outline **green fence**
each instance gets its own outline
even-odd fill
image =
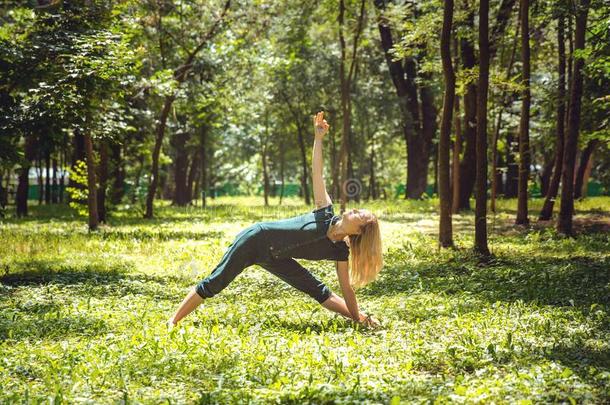
[[[208,189],[207,196],[213,197],[247,195],[247,192],[237,183],[225,183],[223,185]],[[587,186],[587,196],[591,197],[596,196],[610,195],[610,190],[605,189],[603,185],[597,181],[591,180]],[[297,183],[284,183],[283,197],[292,197],[300,195],[301,185]],[[30,185],[28,189],[28,200],[39,200],[39,185]],[[405,192],[405,184],[399,184],[394,187],[394,198],[401,198]],[[530,188],[530,195],[535,198],[541,197],[540,187],[538,183],[534,183]],[[270,195],[275,197],[280,195],[281,188],[281,184],[271,184]],[[65,185],[63,188],[59,185],[55,186],[51,186],[54,192],[63,192],[65,198]],[[433,196],[433,185],[428,184],[425,195],[429,196]],[[146,184],[140,187],[139,195],[143,196],[146,195]],[[256,190],[255,195],[263,195],[263,187],[261,184]],[[132,186],[127,184],[124,192],[128,195]]]

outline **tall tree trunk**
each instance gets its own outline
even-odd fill
[[[281,95],[292,114],[296,124],[301,163],[301,168],[302,172],[300,177],[302,196],[303,196],[308,207],[311,203],[308,183],[309,175],[308,171],[307,152],[305,142],[305,131],[306,133],[301,115],[297,109],[292,104],[289,97],[287,96],[285,92],[281,91]]]
[[[171,140],[171,144],[173,147],[176,155],[174,163],[174,182],[175,186],[173,198],[173,204],[177,206],[185,206],[190,202],[187,190],[188,154],[186,148],[186,144],[190,134],[185,131],[178,131],[173,136]]]
[[[159,159],[167,122],[171,107],[175,98],[175,95],[168,95],[165,99],[164,103],[156,128],[156,132],[155,143],[152,156],[152,166],[146,202],[146,209],[144,217],[149,219],[153,217],[153,204],[159,181]]]
[[[454,112],[454,126],[455,140],[453,145],[452,166],[452,213],[459,213],[460,189],[460,157],[462,146],[462,136],[459,102],[459,96],[455,95]]]
[[[489,0],[480,0],[479,13],[479,34],[478,39],[480,56],[477,105],[477,124],[476,147],[476,186],[475,195],[476,199],[475,208],[475,250],[480,254],[487,256],[489,252],[487,240],[487,135],[487,107],[489,80],[489,24],[488,20],[489,12]]]
[[[375,166],[376,162],[375,155],[375,135],[376,134],[372,133],[371,138],[371,150],[369,160],[370,177],[369,184],[369,191],[370,197],[374,200],[378,198],[378,194],[377,190],[378,186],[376,179],[376,173]]]
[[[470,197],[473,191],[476,175],[476,156],[477,104],[477,84],[472,80],[466,87],[466,91],[463,99],[464,103],[464,120],[463,137],[465,142],[465,146],[462,161],[460,165],[460,192],[459,211],[470,209]],[[464,70],[473,69],[476,65],[476,61],[473,44],[468,37],[463,37],[460,41],[460,49],[462,61],[462,66]],[[472,11],[467,14],[466,25],[472,30],[474,30],[474,14]]]
[[[207,199],[208,183],[207,168],[208,164],[207,157],[208,155],[206,150],[207,146],[207,129],[204,124],[201,128],[200,138],[201,170],[201,178],[202,204],[202,208],[206,208]]]
[[[375,5],[379,12],[378,27],[386,61],[397,95],[402,118],[403,137],[405,142],[407,160],[406,168],[407,174],[406,179],[405,198],[420,198],[426,188],[426,181],[429,156],[429,150],[424,149],[428,143],[423,140],[421,136],[417,136],[416,129],[419,125],[419,109],[417,105],[417,89],[415,85],[415,79],[416,71],[414,61],[406,58],[404,65],[394,60],[391,52],[394,46],[391,31],[383,16],[387,0],[375,0]],[[422,156],[424,150],[426,154]]]
[[[59,203],[64,203],[65,175],[65,169],[67,165],[67,135],[64,135],[64,142],[63,140],[60,156],[60,166],[61,172],[59,188]]]
[[[280,187],[279,204],[277,204],[281,206],[284,194],[285,176],[284,178],[285,172],[285,146],[283,138],[280,141],[279,147],[280,161]]]
[[[4,170],[0,169],[0,217],[3,217],[3,211],[7,204],[7,190],[2,183],[4,179]],[[11,178],[10,177],[10,171],[9,169],[7,177]]]
[[[144,217],[149,219],[153,217],[153,204],[159,181],[159,157],[169,113],[172,105],[176,97],[176,93],[166,96],[164,102],[156,129],[155,145],[153,150],[152,161],[152,167],[146,203],[146,209]],[[195,57],[214,35],[219,25],[224,18],[230,5],[230,0],[227,0],[221,13],[216,19],[207,33],[192,52],[189,53],[183,65],[180,66],[174,70],[174,78],[179,85],[184,82],[193,65]]]
[[[541,197],[545,197],[548,192],[554,164],[554,158],[545,157],[545,162],[542,170],[539,174],[540,180],[540,187]]]
[[[301,124],[297,122],[297,131],[299,148],[300,152],[301,162],[301,168],[302,172],[301,177],[301,186],[306,205],[309,206],[311,203],[311,201],[308,184],[309,175],[308,170],[307,154],[306,150],[304,134],[304,130]]]
[[[35,155],[35,151],[36,143],[33,135],[25,135],[25,147],[24,156],[19,173],[18,184],[16,194],[16,213],[17,217],[26,217],[28,213],[29,174],[32,160]]]
[[[267,163],[267,151],[266,142],[265,140],[261,148],[262,164],[263,174],[263,178],[264,184],[263,182],[264,200],[264,205],[267,207],[269,204],[268,197],[269,199],[269,188],[270,190],[269,177]]]
[[[85,161],[86,157],[84,136],[79,128],[74,130],[73,145],[73,150],[71,162],[71,171],[74,172],[76,165],[79,161]],[[69,178],[68,186],[73,188],[84,189],[85,187],[84,185],[77,183],[73,180],[71,175]],[[79,201],[79,203],[85,203],[84,199],[83,201]],[[67,198],[70,199],[70,197]]]
[[[575,157],[580,126],[581,99],[583,84],[583,71],[584,62],[583,58],[579,57],[573,61],[572,83],[571,88],[569,110],[569,117],[564,149],[564,154],[561,184],[562,182],[561,199],[561,203],[557,228],[558,232],[568,235],[573,235],[573,229],[574,195],[574,173]],[[574,51],[579,51],[584,49],[585,45],[585,34],[589,4],[589,0],[582,0],[577,3]]]
[[[345,7],[344,0],[339,0],[339,38],[341,53],[340,67],[339,74],[340,78],[342,123],[342,138],[338,162],[340,166],[340,208],[341,212],[345,211],[346,205],[349,198],[354,196],[348,194],[347,185],[349,173],[349,156],[351,152],[350,137],[351,139],[351,95],[352,81],[354,77],[359,39],[362,30],[365,11],[366,0],[361,0],[358,22],[353,41],[351,62],[347,69],[347,55],[345,38],[344,33],[344,21]]]
[[[97,200],[98,218],[99,222],[106,223],[107,221],[106,195],[108,179],[108,147],[107,140],[101,140],[99,149],[100,151],[100,161],[98,169],[99,177],[99,187],[97,191]]]
[[[460,191],[459,187],[460,183],[460,174],[459,170],[460,166],[460,157],[462,149],[462,131],[461,124],[459,96],[455,94],[454,101],[454,126],[455,140],[453,145],[452,164],[452,168],[451,172],[452,178],[452,213],[456,213],[459,211]],[[454,53],[454,68],[456,71],[459,67],[459,51],[457,35],[454,35],[453,43]]]
[[[502,117],[504,109],[510,104],[511,97],[506,95],[502,92],[500,96],[500,104],[497,122],[492,142],[492,176],[491,199],[491,211],[495,213],[496,211],[496,202],[498,190],[498,186],[502,178],[501,174],[498,170],[498,150],[497,146],[502,126]],[[517,45],[519,41],[519,34],[520,24],[518,24],[515,33],[510,57],[505,76],[506,81],[510,81],[512,69],[515,60]]]
[[[420,75],[423,82],[420,88],[421,105],[422,117],[421,134],[423,138],[424,155],[422,157],[423,164],[425,168],[425,172],[421,174],[423,186],[423,190],[422,193],[426,193],[429,156],[432,149],[433,142],[437,129],[437,111],[434,100],[434,94],[431,85],[432,77],[427,73],[423,73]],[[438,191],[435,187],[435,192],[439,192]],[[437,144],[434,148],[438,148]]]
[[[449,160],[450,136],[452,121],[452,117],[455,101],[455,75],[453,69],[451,57],[451,38],[453,14],[453,0],[445,0],[443,14],[443,22],[440,48],[445,86],[443,102],[443,107],[440,136],[438,150],[438,180],[440,204],[439,243],[441,247],[448,247],[453,245],[452,234],[451,204],[450,175],[449,171],[450,164]]]
[[[51,152],[49,148],[45,152],[45,187],[44,200],[47,205],[51,203]]]
[[[89,231],[95,231],[98,227],[98,213],[97,200],[96,177],[96,173],[93,148],[91,136],[89,132],[91,129],[87,129],[84,135],[85,150],[86,154],[87,168],[88,199],[89,225]],[[88,120],[88,124],[90,124],[90,120]]]
[[[120,204],[124,195],[125,187],[125,175],[124,162],[122,156],[122,145],[117,142],[112,142],[110,145],[111,162],[113,183],[111,188],[110,199],[111,203],[115,205]]]
[[[200,151],[196,149],[192,155],[191,163],[188,174],[187,179],[187,198],[189,205],[192,201],[195,194],[196,196],[196,186],[194,191],[194,185],[196,185],[196,180],[199,173],[200,163]]]
[[[506,179],[506,185],[504,195],[507,198],[513,198],[517,197],[518,183],[518,164],[516,163],[514,158],[515,154],[515,145],[513,133],[509,130],[507,133],[506,140],[507,144],[506,151],[506,164],[507,168]]]
[[[52,160],[52,167],[53,171],[52,176],[52,185],[51,202],[54,204],[58,203],[59,198],[58,193],[58,181],[57,177],[58,165],[57,159],[54,157]]]
[[[522,98],[522,102],[519,131],[519,153],[520,157],[519,164],[518,203],[516,219],[515,223],[521,225],[525,225],[529,224],[528,211],[528,185],[531,156],[529,137],[530,104],[531,100],[530,81],[530,58],[529,35],[529,0],[520,0],[520,18],[522,30],[521,37],[522,66],[523,71],[522,78],[522,83],[524,87]]]
[[[38,205],[42,204],[44,200],[44,180],[42,164],[40,157],[40,150],[39,152],[36,163],[36,169],[38,181],[39,188],[38,199]]]
[[[581,154],[580,161],[576,175],[575,183],[574,188],[574,198],[578,199],[582,198],[587,185],[585,181],[584,182],[586,170],[590,170],[590,164],[593,153],[599,142],[596,138],[588,142],[585,148]]]
[[[140,184],[144,165],[144,156],[145,155],[141,154],[139,155],[138,170],[137,168],[133,189],[133,191],[131,195],[131,204],[135,204],[139,195]]]
[[[406,198],[413,199],[420,199],[426,190],[428,167],[430,151],[430,141],[428,141],[422,131],[422,120],[420,117],[420,106],[418,100],[418,91],[416,83],[417,77],[417,69],[415,59],[410,57],[405,59],[404,66],[406,77],[407,104],[406,117],[405,121],[406,125],[407,147],[407,181],[405,193]],[[433,108],[430,103],[431,94],[428,89],[428,108]]]

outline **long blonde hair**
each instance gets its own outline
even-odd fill
[[[362,287],[375,279],[383,266],[382,247],[380,230],[377,218],[374,214],[372,219],[361,227],[361,233],[356,235],[349,235],[350,255],[350,276],[351,284],[357,288]]]

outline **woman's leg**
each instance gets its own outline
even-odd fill
[[[287,258],[283,259],[276,259],[269,261],[256,263],[278,277],[293,287],[307,294],[320,303],[325,302],[332,293],[328,287],[293,258]]]
[[[209,298],[217,294],[221,291],[238,275],[247,267],[253,264],[256,251],[255,237],[258,233],[260,228],[256,224],[245,229],[238,234],[233,242],[231,243],[212,273],[194,287],[183,300],[172,317],[168,321],[169,326],[174,326],[182,319],[194,310],[205,298]]]

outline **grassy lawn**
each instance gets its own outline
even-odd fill
[[[114,213],[109,225],[90,235],[84,221],[67,208],[33,206],[33,215],[26,220],[4,219],[0,227],[0,403],[21,401],[182,403],[287,402],[343,403],[460,402],[532,403],[547,402],[610,403],[610,197],[591,198],[576,204],[578,228],[583,232],[577,239],[559,238],[551,227],[535,224],[528,229],[512,227],[516,201],[501,201],[500,212],[490,218],[490,246],[495,257],[483,265],[470,253],[473,237],[472,214],[454,216],[456,250],[438,251],[436,241],[437,224],[436,201],[407,202],[398,201],[361,204],[380,215],[386,264],[378,281],[357,292],[361,306],[381,320],[384,328],[366,331],[333,314],[257,266],[250,267],[219,295],[211,299],[169,334],[164,324],[186,292],[197,282],[210,273],[237,232],[253,222],[297,215],[313,208],[285,198],[283,206],[262,207],[260,198],[224,198],[211,202],[210,208],[173,208],[160,203],[153,221],[142,220],[139,210],[126,207]],[[339,293],[333,262],[300,261]],[[536,215],[542,200],[530,201]]]

